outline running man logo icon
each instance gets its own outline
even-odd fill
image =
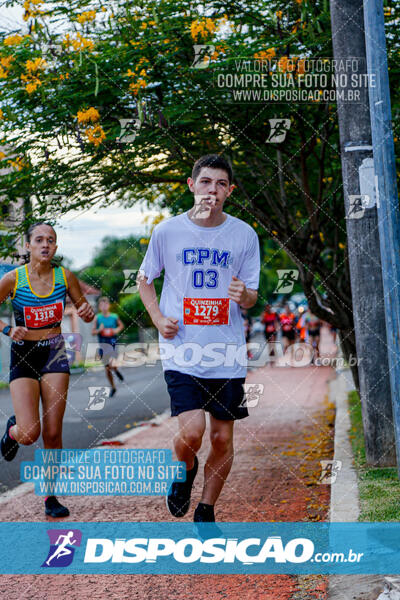
[[[277,270],[278,278],[279,278],[276,289],[275,288],[274,293],[289,293],[293,290],[294,284],[297,281],[299,274],[298,270],[294,269],[288,269],[284,270]]]
[[[241,407],[252,408],[258,405],[259,400],[264,390],[264,384],[247,384],[242,384],[244,392],[244,396],[242,401],[240,405]]]
[[[381,600],[382,600],[386,597],[386,600],[394,600],[397,598],[393,594],[399,592],[400,592],[400,578],[396,577],[385,576],[385,579],[388,583],[391,588],[392,588],[392,596],[384,596],[382,593],[382,597]],[[379,600],[379,597],[376,599]],[[398,598],[399,594],[397,594]]]
[[[370,197],[367,195],[349,195],[349,208],[345,219],[359,219],[363,217],[365,212],[365,208],[369,208],[370,201]]]
[[[215,204],[215,199],[208,195],[203,195],[195,194],[194,198],[195,202],[194,206],[193,217],[199,219],[204,218],[208,218],[211,212],[211,206]]]
[[[334,483],[336,481],[337,475],[340,470],[342,466],[342,461],[336,460],[321,460],[321,474],[319,479],[318,484],[325,484],[329,485]]]
[[[111,388],[103,386],[104,387],[94,387],[90,386],[88,389],[89,393],[89,397],[88,404],[85,410],[101,410],[104,408],[106,399],[110,397]]]
[[[75,548],[81,546],[82,532],[77,529],[52,529],[47,531],[50,542],[50,547],[47,558],[41,566],[42,567],[66,567],[71,564],[74,556]]]
[[[134,141],[141,127],[141,122],[139,118],[129,119],[119,119],[121,130],[120,136],[115,139],[119,143],[130,143]]]
[[[41,55],[47,63],[47,67],[51,68],[55,67],[57,63],[57,59],[63,54],[64,48],[62,44],[56,44],[43,42],[39,43],[39,47]]]
[[[269,135],[265,143],[280,143],[284,141],[286,137],[286,135],[290,128],[291,124],[291,119],[279,119],[273,118],[275,119],[269,119],[271,130]]]
[[[140,281],[144,276],[144,272],[141,270],[133,270],[123,269],[124,277],[124,284],[122,289],[120,293],[122,294],[125,293],[130,294],[138,292],[138,285]]]
[[[68,363],[69,367],[71,364],[70,360],[71,358],[71,351],[68,355],[67,348],[67,344],[61,343],[54,346],[51,353],[48,361],[45,368],[49,369],[54,364],[64,367],[66,365],[63,363]],[[75,353],[73,353],[73,358],[75,357]]]
[[[202,69],[206,69],[209,65],[211,60],[211,56],[215,51],[215,46],[210,44],[201,45],[197,44],[193,46],[193,48],[195,54],[193,62],[190,68]]]
[[[62,335],[65,341],[65,346],[67,358],[70,367],[74,362],[76,357],[76,353],[81,351],[82,345],[82,336],[79,334],[71,332],[72,333],[63,333]]]

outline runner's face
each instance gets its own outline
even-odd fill
[[[110,305],[108,301],[102,301],[99,303],[99,307],[100,311],[105,313],[108,312],[109,308]]]
[[[235,186],[229,184],[229,180],[227,172],[221,169],[216,169],[208,167],[203,167],[195,180],[188,178],[187,182],[190,190],[195,196],[195,204],[200,199],[203,205],[208,206],[211,214],[217,212],[222,212],[223,206],[226,199],[232,192]]]
[[[32,258],[43,263],[50,262],[57,250],[56,239],[56,235],[52,227],[45,225],[36,226],[32,233],[30,242],[27,242],[26,246],[30,253]]]

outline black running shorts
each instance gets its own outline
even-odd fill
[[[243,386],[246,378],[217,379],[200,378],[173,370],[166,370],[164,374],[171,400],[171,416],[176,416],[183,412],[196,409],[203,409],[216,418],[222,420],[235,420],[245,418],[249,415],[245,402]]]
[[[320,328],[316,328],[318,329],[309,329],[308,332],[309,336],[312,337],[319,337],[320,335]]]
[[[276,336],[277,333],[276,330],[271,331],[267,331],[266,327],[265,329],[265,333],[266,341],[268,341]]]
[[[292,329],[288,331],[282,331],[282,337],[286,337],[289,341],[295,340],[295,333],[294,329]]]
[[[18,378],[26,377],[33,379],[40,380],[41,376],[47,373],[53,373],[57,372],[70,373],[69,364],[65,346],[64,338],[61,334],[52,338],[39,341],[12,341],[11,348],[10,371],[10,382]]]

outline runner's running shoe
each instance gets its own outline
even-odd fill
[[[16,419],[14,415],[8,419],[5,432],[1,440],[1,452],[5,460],[9,461],[13,460],[18,450],[19,446],[17,441],[10,437],[9,432],[10,427],[16,424]]]
[[[45,501],[45,514],[55,518],[66,517],[70,514],[68,509],[59,502],[55,496],[49,496]]]
[[[170,490],[166,498],[167,507],[172,515],[179,518],[184,516],[189,509],[192,486],[198,470],[198,460],[196,455],[194,458],[194,465],[192,469],[186,472],[186,481],[182,482],[180,481],[176,481],[172,483]]]
[[[203,503],[199,503],[194,513],[194,524],[193,531],[202,540],[221,537],[224,535],[221,530],[215,523],[214,506]]]

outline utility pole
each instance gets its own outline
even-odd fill
[[[391,118],[391,107],[383,6],[382,0],[365,0],[364,8],[365,36],[369,83],[369,96],[376,189],[378,200],[377,204],[385,309],[390,382],[391,382],[394,425],[396,439],[398,472],[400,478],[400,289],[400,223],[399,202],[397,190],[394,145]]]
[[[338,77],[336,87],[338,94],[337,104],[339,121],[340,144],[346,223],[348,253],[357,354],[360,392],[367,464],[378,466],[392,466],[396,464],[396,455],[389,367],[388,346],[386,337],[384,295],[381,264],[377,206],[374,190],[374,177],[371,135],[371,127],[367,85],[357,86],[360,96],[356,102],[350,102],[348,92],[353,89],[350,74],[365,76],[366,68],[363,4],[363,0],[330,0],[333,50],[334,59],[344,63],[337,63],[336,75],[346,73],[344,77]]]

